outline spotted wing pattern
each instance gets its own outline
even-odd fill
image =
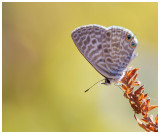
[[[96,25],[86,25],[88,26],[83,26],[75,29],[71,34],[73,40],[78,49],[82,54],[92,65],[95,69],[105,77],[117,80],[121,77],[123,72],[134,57],[135,56],[134,51],[136,47],[133,48],[129,46],[133,41],[137,46],[137,41],[132,32],[128,30],[118,26],[112,26],[107,28],[102,26]],[[128,41],[126,41],[126,35],[130,35],[132,38]]]
[[[124,71],[127,67],[129,63],[133,60],[136,55],[134,52],[136,48],[138,42],[136,38],[134,36],[132,32],[127,29],[117,26],[112,26],[108,28],[110,29],[108,30],[107,31],[107,36],[106,40],[102,46],[103,46],[103,54],[105,58],[106,67],[107,65],[109,70],[109,71],[118,76],[121,76]],[[131,38],[132,39],[127,40],[127,38],[128,34]],[[135,45],[133,48],[131,45],[133,42]]]

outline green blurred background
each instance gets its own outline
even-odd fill
[[[113,25],[121,26],[131,30],[137,37],[139,41],[139,45],[137,49],[139,56],[134,59],[130,66],[140,68],[138,78],[145,86],[145,91],[151,99],[151,104],[158,105],[158,3],[114,3],[2,3],[2,14],[3,56],[3,77],[3,96],[2,123],[4,132],[14,131],[45,131],[49,132],[56,131],[66,132],[71,131],[81,132],[113,131],[145,131],[138,126],[134,117],[134,113],[127,100],[123,96],[122,91],[117,87],[113,85],[109,86],[102,85],[93,87],[88,93],[83,93],[86,89],[99,80],[103,79],[85,59],[76,48],[71,38],[71,32],[77,27],[89,24],[99,24],[107,27]],[[152,111],[154,118],[157,113],[157,109]]]

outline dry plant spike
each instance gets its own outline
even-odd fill
[[[138,75],[137,71],[139,70],[138,68],[132,69],[130,67],[130,69],[126,71],[123,77],[119,82],[121,83],[121,88],[122,88],[124,92],[124,96],[128,99],[129,99],[129,102],[135,113],[134,112],[134,116],[139,126],[145,130],[145,131],[150,132],[158,132],[158,113],[157,116],[155,118],[155,123],[153,120],[153,115],[149,114],[148,112],[155,108],[159,107],[158,106],[152,105],[150,105],[150,99],[147,99],[148,95],[147,92],[145,95],[144,92],[145,89],[143,84],[141,87],[141,83],[140,81],[136,81],[136,79],[138,76]],[[141,114],[143,118],[140,121],[136,116],[136,114]],[[138,89],[134,90],[136,85],[137,87],[138,85]],[[144,122],[141,122],[142,121]]]

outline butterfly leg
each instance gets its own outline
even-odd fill
[[[116,83],[113,85],[117,86],[124,92],[122,88],[121,89],[121,84],[120,83]]]

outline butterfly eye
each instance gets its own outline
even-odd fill
[[[133,41],[130,45],[133,49],[136,45]]]
[[[129,41],[130,41],[132,37],[130,36],[132,35],[126,35],[126,40]]]

